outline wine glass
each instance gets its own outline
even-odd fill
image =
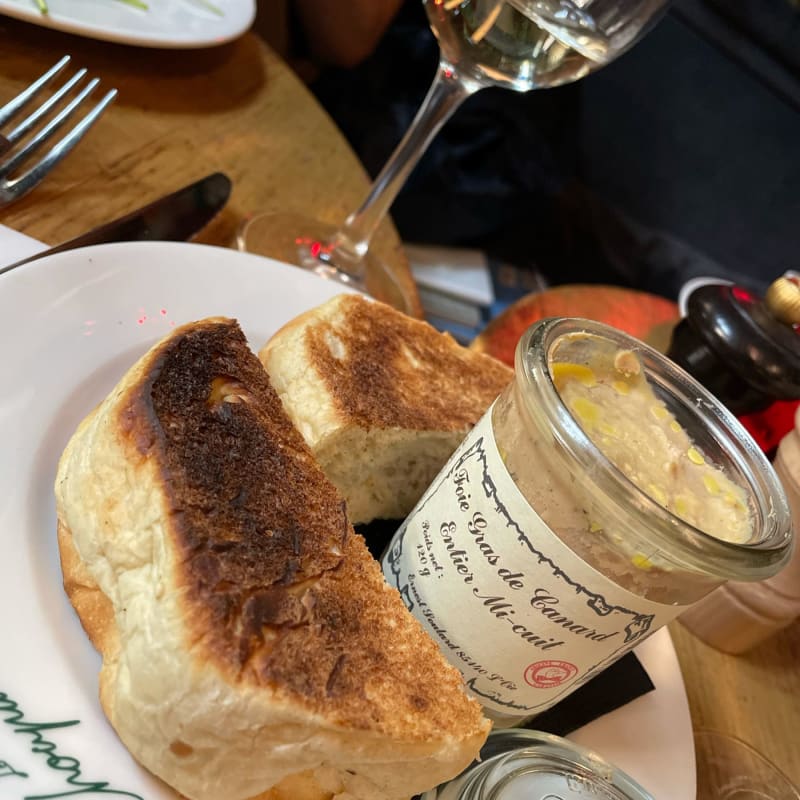
[[[440,60],[432,85],[410,128],[373,183],[361,205],[338,228],[292,213],[258,214],[243,225],[236,238],[239,249],[265,255],[309,269],[323,277],[333,279],[365,291],[404,311],[413,312],[413,302],[389,268],[369,250],[370,240],[409,175],[442,125],[468,96],[487,86],[499,86],[522,92],[575,81],[615,59],[637,41],[657,18],[668,0],[422,0],[440,47]]]
[[[700,729],[694,731],[694,737],[697,765],[697,800],[800,800],[800,790],[765,756],[747,743],[733,736],[709,729]]]

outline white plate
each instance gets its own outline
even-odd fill
[[[49,14],[42,14],[33,0],[0,0],[0,13],[39,25],[102,40],[140,46],[183,49],[220,45],[239,36],[251,26],[255,15],[255,0],[210,0],[222,13],[216,13],[205,6],[203,0],[144,0],[148,7],[146,11],[129,5],[121,0],[46,0],[49,10]]]
[[[136,765],[104,718],[97,699],[97,675],[100,663],[63,592],[55,538],[55,514],[52,488],[58,457],[78,422],[103,398],[138,356],[177,324],[212,315],[237,317],[254,349],[260,347],[277,328],[292,317],[342,291],[341,287],[277,262],[224,249],[185,244],[141,243],[100,246],[63,253],[21,267],[0,277],[0,340],[2,347],[0,390],[0,705],[0,798],[14,800],[35,796],[61,797],[91,784],[105,783],[104,796],[172,800],[176,796]],[[639,649],[658,689],[574,734],[576,741],[591,747],[648,787],[658,800],[689,800],[694,797],[694,754],[686,695],[669,635],[662,630]]]
[[[691,718],[682,676],[672,641],[666,629],[660,629],[635,650],[657,689],[572,733],[569,738],[582,745],[593,749],[625,772],[650,791],[655,800],[694,800],[696,793],[695,754]]]

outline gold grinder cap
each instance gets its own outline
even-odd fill
[[[800,325],[800,284],[797,280],[785,276],[777,279],[768,288],[764,298],[768,309],[775,318],[788,325]]]

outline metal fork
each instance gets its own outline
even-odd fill
[[[82,110],[87,107],[87,100],[100,82],[96,77],[77,91],[87,73],[87,69],[80,69],[6,135],[0,134],[0,156],[8,154],[7,160],[0,160],[0,206],[6,205],[19,198],[39,183],[72,149],[116,97],[117,89],[110,90],[38,161],[17,177],[9,177]],[[8,103],[0,109],[0,129],[21,112],[70,62],[70,56],[64,56],[56,64]],[[22,142],[24,136],[46,119],[46,123],[26,142]],[[74,88],[78,93],[59,110],[59,105]],[[17,144],[22,145],[14,152]]]

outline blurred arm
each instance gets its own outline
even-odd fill
[[[348,68],[357,65],[372,53],[392,20],[402,5],[403,0],[294,0],[299,19],[305,30],[309,47],[315,60],[325,63]]]

